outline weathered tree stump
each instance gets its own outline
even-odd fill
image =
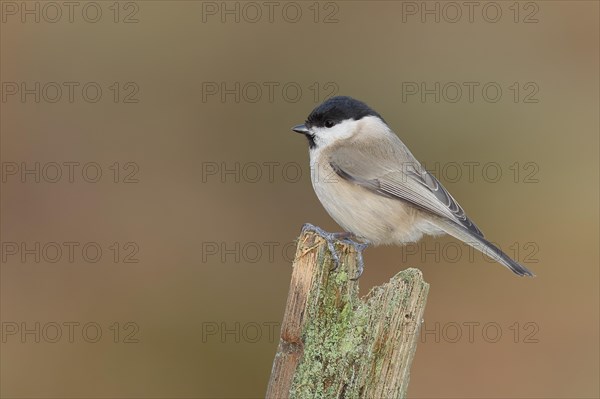
[[[410,367],[415,352],[429,285],[423,281],[422,274],[418,269],[407,269],[397,274],[386,284],[373,288],[363,300],[358,297],[358,281],[351,280],[357,274],[356,253],[353,248],[340,242],[337,246],[341,261],[339,268],[332,271],[333,265],[325,240],[309,230],[300,236],[293,265],[293,270],[278,350],[274,360],[266,398],[401,398],[406,396]]]

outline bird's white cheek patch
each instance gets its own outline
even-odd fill
[[[315,139],[317,146],[324,147],[342,140],[350,138],[355,134],[359,127],[359,121],[351,120],[347,120],[337,124],[331,128],[320,127],[318,128],[314,128]]]

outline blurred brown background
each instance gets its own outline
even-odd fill
[[[321,207],[310,186],[307,141],[289,129],[304,120],[312,108],[331,94],[352,95],[377,109],[422,162],[437,175],[489,237],[538,274],[535,279],[518,278],[451,239],[426,239],[417,247],[368,248],[361,290],[365,293],[407,266],[420,267],[431,286],[422,337],[413,366],[409,393],[412,398],[597,398],[599,394],[598,56],[599,7],[595,1],[477,2],[472,9],[460,3],[339,1],[330,3],[296,2],[255,3],[175,1],[46,3],[1,1],[1,242],[1,394],[3,398],[190,398],[263,397],[276,347],[291,271],[289,257],[302,224],[309,221],[331,231],[338,228]]]

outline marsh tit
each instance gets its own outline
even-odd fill
[[[466,215],[463,209],[435,177],[426,171],[380,115],[363,102],[344,96],[337,96],[327,100],[312,111],[304,124],[295,126],[291,129],[306,136],[309,146],[312,185],[318,198],[328,213],[346,232],[340,233],[327,233],[317,227],[308,224],[303,228],[315,230],[325,237],[335,263],[340,263],[334,245],[335,239],[342,239],[355,246],[359,254],[358,261],[359,277],[363,269],[362,250],[369,245],[416,243],[423,235],[434,235],[449,234],[482,252],[520,276],[535,276],[532,272],[512,259],[485,238],[482,232]]]

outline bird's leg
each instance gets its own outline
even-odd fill
[[[347,232],[331,233],[309,223],[307,223],[302,227],[302,232],[309,231],[315,232],[325,239],[334,262],[334,266],[331,271],[335,270],[339,267],[340,261],[339,255],[336,250],[334,244],[336,240],[340,240],[352,246],[357,252],[357,263],[358,273],[356,277],[352,278],[352,280],[357,280],[362,274],[364,270],[364,264],[362,252],[369,244],[368,242],[364,243],[358,243],[350,238],[357,238],[353,233]]]

